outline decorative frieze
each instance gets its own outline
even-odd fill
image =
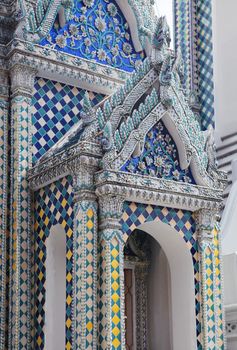
[[[10,56],[8,64],[10,68],[17,64],[25,65],[38,70],[38,76],[45,78],[59,81],[62,83],[68,84],[105,94],[111,94],[122,85],[123,85],[128,73],[112,67],[106,67],[105,65],[88,60],[83,58],[79,58],[72,55],[54,50],[24,41],[14,39],[7,47],[6,52]]]
[[[183,183],[134,174],[112,171],[102,171],[97,173],[95,179],[97,188],[95,193],[99,196],[106,195],[114,196],[121,195],[125,200],[160,205],[166,205],[169,207],[181,208],[191,210],[197,210],[198,208],[217,209],[221,206],[222,200],[222,192],[215,189],[209,188]]]

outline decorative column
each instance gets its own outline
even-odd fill
[[[74,332],[74,345],[73,349],[88,350],[96,350],[97,346],[97,302],[96,298],[97,282],[97,199],[95,195],[94,188],[93,176],[95,168],[87,164],[94,162],[88,158],[84,158],[73,176],[74,196],[74,235],[73,239],[74,243],[74,313],[75,320]]]
[[[224,349],[224,343],[221,339],[224,335],[224,328],[221,335],[220,333],[220,315],[222,303],[221,300],[221,293],[220,268],[220,264],[218,256],[219,254],[219,244],[216,240],[216,231],[215,227],[216,223],[217,213],[210,210],[202,209],[196,213],[197,223],[197,237],[199,246],[201,286],[202,312],[202,318],[203,322],[202,326],[203,340],[203,350]]]
[[[145,350],[149,349],[149,344],[148,323],[148,307],[147,303],[148,299],[148,282],[149,262],[138,262],[135,267],[135,280],[136,302],[136,350]]]
[[[99,323],[98,332],[98,344],[100,350],[111,350],[120,349],[125,350],[125,335],[124,302],[124,247],[123,234],[121,228],[120,221],[122,213],[123,199],[117,196],[115,197],[105,195],[99,198],[99,211],[100,215],[99,236],[99,248],[98,271],[99,278],[98,283],[98,319]]]
[[[6,245],[8,233],[7,232],[7,213],[8,209],[7,205],[8,201],[8,126],[9,120],[8,116],[9,112],[9,93],[8,74],[4,71],[0,71],[0,219],[0,254],[1,258],[0,265],[0,332],[0,349],[5,349],[6,323],[6,267],[7,263],[6,258]]]
[[[31,137],[30,131],[31,127],[31,102],[36,71],[32,68],[21,65],[16,65],[10,70],[11,86],[11,180],[10,191],[11,195],[10,212],[10,274],[9,297],[9,340],[8,345],[9,349],[29,349],[31,345],[30,331],[31,329],[31,292],[31,267],[30,263],[31,255],[31,205],[30,192],[27,177],[27,171],[31,164],[31,157],[30,153]]]

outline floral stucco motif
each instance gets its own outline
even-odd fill
[[[144,52],[136,52],[133,46],[128,25],[121,11],[113,0],[76,0],[68,22],[62,29],[57,18],[48,36],[41,41],[42,45],[77,56],[85,58],[90,60],[94,60],[103,64],[107,64],[127,71],[132,71],[136,65],[140,63],[144,56]]]
[[[144,147],[143,151],[141,155],[137,157],[132,157],[125,163],[121,169],[123,171],[135,173],[144,175],[148,175],[169,180],[173,180],[190,183],[194,183],[194,180],[190,170],[188,169],[182,170],[179,164],[178,152],[175,144],[162,122],[158,122],[148,133],[145,140]]]

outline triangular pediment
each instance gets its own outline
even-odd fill
[[[195,183],[190,169],[181,169],[177,147],[172,137],[171,137],[162,121],[160,121],[151,128],[145,137],[145,142],[138,146],[135,150],[132,155],[122,167],[120,170],[133,173],[135,174],[146,175],[165,179],[190,183]]]
[[[66,24],[63,26],[60,25],[60,14],[58,14],[54,23],[48,35],[41,40],[40,44],[75,56],[95,61],[99,63],[109,65],[127,71],[132,71],[137,64],[144,58],[144,51],[137,52],[133,44],[128,23],[118,5],[114,0],[74,0],[74,5]]]

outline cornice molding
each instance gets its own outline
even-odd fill
[[[3,49],[5,57],[8,63],[8,69],[10,69],[17,64],[25,65],[38,70],[37,75],[41,77],[58,81],[85,89],[90,90],[108,95],[116,91],[120,86],[124,84],[125,80],[130,73],[125,72],[116,68],[110,67],[65,53],[43,47],[42,46],[14,39],[10,44]]]
[[[51,157],[41,161],[28,171],[28,175],[29,183],[32,190],[36,190],[40,188],[45,186],[50,183],[71,173],[74,176],[86,167],[93,167],[98,168],[99,162],[102,156],[101,149],[99,145],[95,143],[91,143],[84,141]]]
[[[222,191],[210,188],[194,185],[167,180],[127,173],[114,171],[99,171],[95,177],[96,193],[98,197],[109,196],[122,196],[124,200],[156,205],[166,206],[176,208],[194,211],[203,208],[216,211],[220,209],[222,205]]]

